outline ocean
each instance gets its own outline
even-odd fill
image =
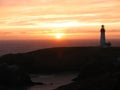
[[[83,47],[92,46],[99,46],[99,40],[85,40],[79,39],[81,40],[0,40],[0,56],[3,55],[13,53],[22,53],[36,50],[41,49],[47,48],[58,47],[74,47],[85,46]],[[120,44],[119,40],[109,40],[112,44],[112,46],[117,47],[119,47],[120,45]]]

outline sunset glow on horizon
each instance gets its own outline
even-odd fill
[[[61,39],[59,38],[66,39],[98,39],[100,30],[102,23],[103,25],[104,23],[108,38],[113,39],[120,39],[120,8],[120,0],[89,0],[91,1],[85,0],[20,0],[22,1],[16,0],[0,0],[0,28],[0,40],[19,39],[55,39],[55,37]]]
[[[57,39],[61,39],[62,38],[64,34],[62,33],[57,33],[55,34],[56,38]]]

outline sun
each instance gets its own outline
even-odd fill
[[[56,33],[55,35],[56,39],[61,39],[62,38],[64,34],[62,33]]]

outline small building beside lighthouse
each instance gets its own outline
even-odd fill
[[[105,30],[104,25],[101,26],[100,35],[100,47],[106,48],[111,46],[111,43],[109,42],[106,43],[106,41]]]

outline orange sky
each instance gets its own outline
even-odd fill
[[[107,38],[116,38],[120,39],[120,0],[0,0],[0,39],[49,39],[53,39],[55,38],[55,34],[60,33],[64,33],[63,38],[66,39],[93,39],[91,38],[98,39],[99,37],[100,25],[104,23],[106,30],[107,34]]]

